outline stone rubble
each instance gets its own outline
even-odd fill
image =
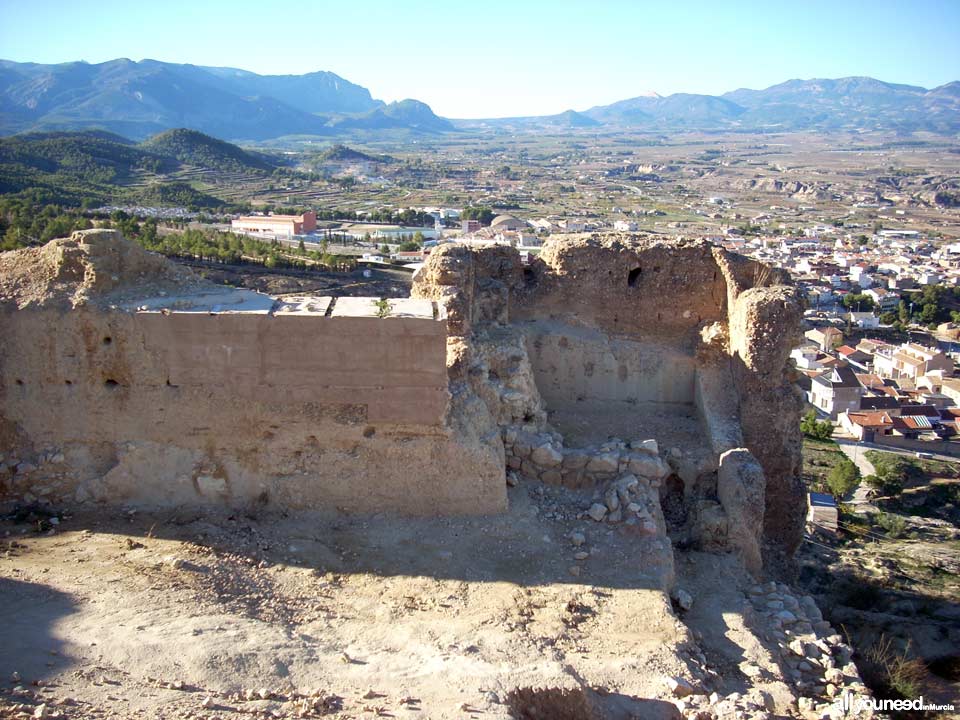
[[[502,429],[507,467],[527,478],[573,489],[593,488],[627,473],[646,479],[656,489],[671,472],[670,466],[659,456],[656,440],[635,441],[630,443],[614,438],[597,447],[577,448],[565,448],[560,434],[545,432],[531,432],[513,424]],[[609,508],[612,513],[618,508]]]
[[[823,617],[813,598],[808,595],[796,596],[785,584],[772,582],[754,585],[749,590],[744,612],[752,614],[759,624],[768,628],[766,639],[778,654],[777,660],[785,677],[798,692],[798,705],[804,717],[838,719],[845,716],[833,698],[848,692],[855,696],[870,695],[852,659],[853,650]]]

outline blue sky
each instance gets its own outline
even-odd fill
[[[653,91],[719,94],[740,87],[762,88],[792,78],[868,75],[884,80],[931,87],[960,78],[960,0],[844,0],[799,2],[728,0],[706,2],[619,0],[568,1],[358,0],[274,0],[265,3],[246,0],[122,0],[0,0],[0,58],[48,63],[82,59],[93,63],[120,57],[239,67],[261,73],[298,73],[327,69],[370,89],[374,96],[389,101],[411,96],[429,103],[437,113],[456,118],[556,113],[571,108],[580,110]]]

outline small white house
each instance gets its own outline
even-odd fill
[[[847,318],[852,324],[865,329],[874,329],[879,327],[880,323],[879,318],[871,312],[858,312],[850,311]]]

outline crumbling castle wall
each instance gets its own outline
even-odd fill
[[[40,248],[0,255],[0,328],[6,341],[0,351],[0,491],[18,498],[151,503],[277,503],[285,506],[432,514],[497,512],[506,506],[505,472],[575,488],[594,488],[606,500],[589,513],[596,521],[629,523],[643,534],[669,533],[677,544],[737,551],[756,572],[764,546],[778,558],[793,551],[802,535],[803,497],[799,477],[798,399],[785,376],[787,357],[799,327],[800,302],[782,274],[701,241],[662,241],[634,236],[577,238],[550,243],[527,265],[512,248],[439,247],[419,274],[410,300],[395,301],[383,318],[371,298],[275,298],[214,287],[106,231],[86,231]]]
[[[498,386],[514,385],[509,393],[477,391],[504,430],[508,466],[515,472],[574,487],[603,485],[645,460],[645,439],[653,439],[653,463],[669,463],[667,471],[652,467],[649,476],[676,540],[709,549],[736,549],[752,570],[758,571],[761,546],[777,557],[791,554],[802,536],[803,498],[799,475],[798,402],[785,374],[789,350],[799,330],[800,298],[782,273],[700,241],[664,241],[635,236],[594,237],[552,241],[526,266],[513,249],[497,247],[474,250],[459,246],[440,246],[416,279],[413,296],[435,300],[448,311],[450,381],[478,385],[487,375],[491,346],[511,345],[518,381],[497,373]],[[528,407],[525,415],[502,408]]]
[[[502,449],[483,438],[499,431],[488,416],[466,411],[470,399],[450,397],[446,366],[446,322],[431,302],[395,301],[386,318],[378,317],[373,298],[303,298],[282,303],[254,293],[211,288],[179,274],[163,260],[140,250],[110,231],[77,233],[73,239],[2,256],[3,294],[0,328],[5,341],[0,352],[0,438],[3,444],[0,489],[18,498],[160,504],[269,504],[417,514],[498,512],[506,507]],[[144,300],[144,290],[158,294]]]

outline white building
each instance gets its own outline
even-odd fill
[[[879,327],[880,323],[878,317],[871,312],[858,312],[852,311],[848,313],[847,318],[850,322],[859,327],[866,329],[874,329]]]

